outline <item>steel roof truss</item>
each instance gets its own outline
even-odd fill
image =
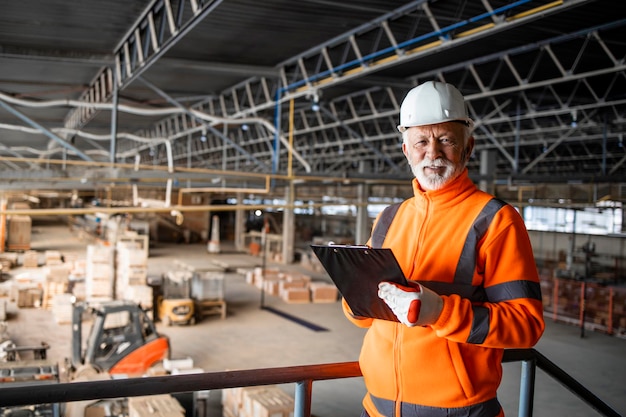
[[[200,6],[197,0],[161,0],[163,1],[153,1],[129,30],[114,50],[114,69],[119,90],[121,91],[155,62],[224,0],[202,0]],[[89,103],[101,103],[109,101],[112,96],[113,87],[109,83],[113,78],[110,68],[103,68],[96,76],[88,88],[82,95],[80,100]],[[65,127],[80,128],[90,121],[98,110],[84,110],[89,107],[79,107],[69,112],[66,119]],[[190,13],[185,13],[187,1],[190,1]]]

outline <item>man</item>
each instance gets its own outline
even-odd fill
[[[409,287],[388,283],[379,284],[379,295],[393,311],[399,322],[354,316],[344,300],[343,305],[345,316],[357,326],[367,328],[359,360],[368,392],[363,400],[364,416],[421,416],[489,417],[504,416],[496,395],[502,374],[501,361],[504,348],[525,348],[534,346],[544,331],[543,311],[537,271],[528,235],[522,219],[514,208],[477,189],[468,176],[466,165],[474,147],[473,122],[468,116],[463,96],[453,85],[439,82],[426,82],[409,91],[401,106],[399,129],[403,137],[402,149],[415,176],[413,182],[414,196],[400,204],[388,207],[377,219],[369,242],[370,246],[391,248],[409,282]]]

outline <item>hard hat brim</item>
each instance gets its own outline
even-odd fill
[[[449,122],[455,122],[460,123],[464,125],[470,129],[470,131],[472,131],[474,127],[474,123],[472,119],[468,118],[464,119],[455,119],[445,120],[434,123],[429,123],[419,124],[408,126],[398,125],[397,128],[400,133],[402,133],[406,131],[409,127],[425,126]]]

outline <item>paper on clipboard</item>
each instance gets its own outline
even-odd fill
[[[406,279],[391,249],[385,248],[371,248],[364,246],[323,245],[310,245],[313,251],[324,267],[351,309],[355,316],[369,317],[398,322],[397,318],[384,301],[378,297],[378,284],[383,281],[392,281],[403,285],[407,285]]]

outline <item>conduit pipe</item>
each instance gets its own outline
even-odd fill
[[[280,134],[276,127],[263,118],[243,118],[235,120],[229,119],[216,118],[194,109],[189,110],[203,120],[209,121],[213,124],[221,123],[242,125],[245,124],[252,124],[256,123],[261,125],[266,128],[269,132],[273,134],[289,149],[289,142],[284,136]],[[301,163],[306,172],[311,172],[311,168],[309,163],[295,150],[291,149],[295,158]]]
[[[169,116],[175,114],[183,114],[189,112],[198,118],[208,122],[212,125],[219,124],[235,125],[252,124],[260,124],[270,132],[277,136],[282,143],[288,146],[288,141],[281,135],[276,130],[274,126],[263,118],[258,117],[239,119],[234,119],[218,117],[207,114],[196,109],[184,109],[173,107],[155,109],[141,108],[118,103],[117,108],[118,111],[136,115],[151,116]],[[0,100],[19,106],[34,108],[41,108],[65,106],[68,107],[92,107],[98,110],[113,110],[113,104],[109,103],[88,103],[70,99],[38,101],[19,99],[0,92]],[[312,171],[309,163],[297,152],[292,150],[296,158],[302,165],[307,173]],[[141,141],[139,136],[128,134],[118,134],[118,137],[124,137],[131,140]],[[41,133],[41,130],[36,130],[37,133]],[[146,138],[140,138],[144,140],[151,140]],[[107,136],[107,140],[110,140],[110,136]]]
[[[117,137],[148,144],[153,144],[154,141],[165,143],[168,155],[168,166],[173,165],[172,156],[171,144],[168,143],[172,138],[147,138],[128,133],[118,133]],[[79,130],[67,128],[52,128],[51,131],[57,134],[74,135],[97,141],[107,141],[111,139],[110,135],[99,135],[86,132]],[[41,157],[45,157],[61,151],[61,148],[48,149],[44,151],[28,147],[20,146],[22,147],[4,147],[8,150],[17,151],[25,151],[33,153]],[[20,131],[26,133],[38,134],[42,132],[38,129],[16,125],[0,124],[0,129]],[[111,154],[105,150],[88,150],[84,153],[91,155],[101,155],[108,156]],[[125,157],[130,156],[129,153],[122,153],[120,156]],[[131,151],[130,153],[134,154],[137,152]]]
[[[47,158],[55,154],[64,150],[64,148],[58,148],[50,149],[43,151],[31,147],[23,146],[17,146],[6,149],[17,153],[22,152],[29,152],[34,154],[38,156],[38,158]],[[83,153],[88,155],[95,156],[100,155],[104,156],[108,158],[110,154],[107,150],[88,150]],[[69,154],[75,154],[70,151]]]
[[[408,180],[404,179],[366,178],[353,177],[355,178],[316,176],[294,176],[292,179],[285,175],[277,174],[269,174],[249,172],[240,172],[217,170],[201,168],[194,168],[176,167],[174,172],[227,176],[241,179],[250,178],[265,178],[269,176],[271,179],[286,180],[291,180],[302,183],[307,182],[321,182],[327,184],[333,183],[352,184],[364,183],[371,184],[406,185]],[[120,163],[112,164],[108,162],[90,162],[75,160],[66,161],[56,160],[34,160],[39,163],[52,164],[63,164],[79,166],[95,166],[134,169],[135,164]],[[17,162],[32,163],[33,158],[4,157],[0,157],[0,160],[6,161]],[[166,171],[168,168],[160,166],[148,165],[140,165],[139,168],[151,171]]]
[[[66,99],[47,100],[39,101],[20,99],[0,92],[0,100],[19,106],[33,108],[66,107],[90,107],[99,110],[113,110],[113,103],[83,102],[78,100]],[[118,110],[130,114],[148,116],[167,116],[173,113],[181,113],[179,109],[169,107],[156,109],[152,108],[143,108],[122,104],[118,104]]]
[[[139,80],[167,101],[169,102],[177,108],[181,109],[182,111],[190,117],[195,120],[204,121],[201,119],[177,101],[155,85],[150,82],[142,77],[139,77]],[[243,154],[248,155],[249,158],[254,159],[263,169],[263,163],[242,148],[237,144],[232,141],[227,137],[209,125],[203,125],[203,135],[205,134],[204,129],[205,126],[212,131],[212,133],[219,137],[233,147]]]
[[[40,132],[59,143],[66,148],[71,150],[82,159],[89,161],[93,160],[88,156],[72,145],[66,141],[62,139],[49,130],[34,121],[27,116],[20,112],[16,110],[8,104],[1,100],[0,101],[0,105],[4,108],[9,112],[23,121],[34,127]]]
[[[165,146],[167,158],[167,171],[174,174],[174,167],[172,146],[170,141],[166,138],[145,138],[135,135],[122,133],[117,136],[122,137],[139,142],[153,144],[154,141],[161,143]],[[94,140],[111,140],[110,135],[97,135],[84,132],[74,129],[63,128],[53,129],[60,133],[65,134],[72,134],[88,138]],[[162,203],[167,207],[171,206],[172,183],[172,178],[167,178],[165,201]],[[41,156],[52,154],[60,149],[52,149],[54,150],[41,151],[35,152]],[[137,201],[136,185],[133,185],[133,198],[135,205]],[[134,170],[138,171],[139,166],[138,159],[139,155],[136,155]],[[98,150],[93,150],[92,153],[106,154],[106,151]],[[32,129],[24,128],[18,130],[28,130],[37,133],[38,129]],[[35,150],[28,147],[21,147],[25,150]],[[115,164],[109,164],[110,167]]]

